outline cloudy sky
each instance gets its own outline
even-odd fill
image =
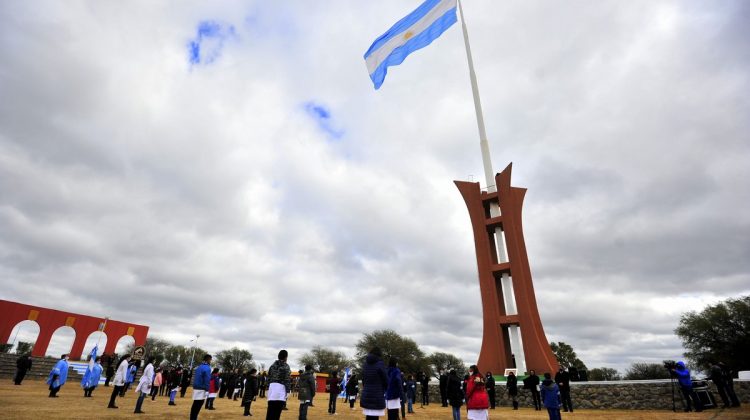
[[[471,229],[466,208],[452,180],[484,180],[464,46],[459,25],[388,73],[382,89],[374,91],[362,57],[372,41],[421,1],[130,1],[10,1],[0,3],[0,298],[149,325],[151,334],[183,345],[199,333],[201,346],[211,351],[239,345],[267,364],[280,348],[288,348],[293,360],[316,344],[353,354],[361,334],[388,327],[414,339],[426,352],[445,351],[475,363],[482,337],[481,308]],[[747,1],[464,1],[495,170],[513,162],[513,185],[528,188],[524,211],[525,236],[540,312],[548,339],[572,344],[588,367],[607,366],[623,370],[633,362],[679,358],[683,350],[673,331],[682,312],[750,292],[750,7]]]

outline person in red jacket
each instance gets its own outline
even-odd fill
[[[218,368],[214,368],[211,375],[209,382],[209,390],[208,397],[206,400],[205,406],[207,410],[214,410],[214,402],[221,385],[221,381]]]
[[[489,397],[485,388],[484,378],[475,364],[469,367],[469,378],[466,385],[466,393],[467,419],[472,420],[487,420],[489,417],[488,411],[489,405]]]

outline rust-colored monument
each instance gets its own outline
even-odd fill
[[[496,374],[502,374],[506,368],[518,368],[519,374],[532,369],[538,373],[558,371],[558,363],[547,341],[540,318],[536,302],[522,228],[521,211],[526,189],[510,186],[512,163],[505,170],[495,175],[496,192],[481,191],[479,183],[455,181],[468,209],[473,229],[483,312],[483,339],[477,365],[482,372],[490,371]]]
[[[112,354],[118,341],[123,336],[132,336],[136,346],[144,345],[150,327],[107,319],[105,327],[104,319],[35,306],[0,299],[0,313],[3,317],[0,321],[0,343],[6,343],[15,325],[23,321],[29,320],[37,323],[39,327],[39,333],[32,351],[32,356],[44,357],[53,334],[58,328],[66,326],[74,328],[75,338],[69,353],[72,358],[78,358],[82,356],[87,339],[91,333],[101,331],[108,337],[104,352]]]

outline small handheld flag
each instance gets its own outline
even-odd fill
[[[370,77],[374,84],[375,89],[379,89],[383,82],[387,72],[387,67],[401,64],[409,54],[428,45],[457,21],[456,12],[456,0],[425,0],[418,8],[395,24],[386,32],[375,40],[364,56]]]

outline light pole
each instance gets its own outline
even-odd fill
[[[194,343],[191,358],[190,366],[190,370],[192,371],[194,360],[195,351],[197,346],[198,338],[199,340],[200,335],[196,335],[196,340],[195,338]]]

